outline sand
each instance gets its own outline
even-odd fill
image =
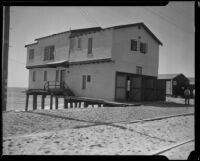
[[[148,122],[128,123],[132,121],[142,119],[168,115],[194,112],[194,107],[174,107],[172,106],[168,108],[164,107],[147,106],[129,107],[105,107],[97,108],[58,110],[39,110],[27,112],[7,112],[3,113],[3,154],[10,155],[60,155],[147,155],[162,148],[167,147],[188,139],[194,138],[194,115],[182,116]],[[164,153],[168,157],[171,159],[187,159],[190,151],[194,150],[194,143],[189,143]]]

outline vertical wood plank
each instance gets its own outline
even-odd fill
[[[36,110],[37,108],[37,95],[35,93],[33,96],[33,110]]]
[[[41,100],[41,108],[44,109],[45,101],[45,95],[42,95]]]
[[[55,97],[55,108],[58,109],[58,97]]]
[[[50,98],[50,110],[54,109],[53,108],[53,95],[51,93]]]
[[[28,106],[29,98],[29,94],[26,94],[26,100],[25,111],[28,111]]]

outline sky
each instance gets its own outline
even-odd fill
[[[142,22],[150,29],[163,44],[159,49],[159,74],[174,73],[182,73],[186,76],[190,77],[194,77],[194,63],[195,59],[194,54],[194,38],[195,34],[194,11],[194,2],[171,2],[166,6],[150,6],[144,7],[125,6],[109,7],[105,6],[101,7],[82,6],[72,7],[45,7],[36,6],[38,7],[18,6],[11,6],[10,11],[10,29],[9,46],[8,73],[8,87],[28,87],[28,69],[25,68],[26,64],[27,51],[25,47],[26,44],[33,43],[35,39],[45,36],[69,30],[70,28],[75,29],[93,27],[99,26],[103,28],[119,25]]]

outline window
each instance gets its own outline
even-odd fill
[[[80,50],[81,46],[81,38],[78,38],[78,47]]]
[[[70,41],[70,50],[73,50],[75,45],[75,38],[71,38]]]
[[[34,49],[30,49],[29,52],[29,60],[33,60],[34,58]]]
[[[136,74],[142,74],[142,67],[138,66],[136,66]]]
[[[54,46],[48,46],[44,48],[44,60],[54,60]]]
[[[44,71],[44,81],[47,81],[47,71]]]
[[[131,40],[131,51],[137,51],[137,41],[135,40]]]
[[[88,41],[88,54],[92,54],[92,38],[89,38]]]
[[[36,72],[34,71],[33,70],[32,81],[35,82],[36,78]]]
[[[147,44],[146,43],[142,43],[141,41],[140,46],[140,52],[145,54],[146,52],[147,54]]]
[[[86,89],[86,75],[83,75],[82,78],[82,89]]]
[[[56,81],[59,81],[59,70],[56,70]]]
[[[87,82],[91,82],[91,76],[89,74],[87,77]]]

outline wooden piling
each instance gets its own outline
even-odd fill
[[[54,109],[53,108],[53,94],[51,94],[50,97],[50,110]]]
[[[68,103],[67,99],[64,98],[64,109],[67,109],[68,107]]]
[[[28,111],[28,106],[29,98],[29,94],[26,94],[26,102],[25,111]]]
[[[37,108],[37,95],[35,93],[33,96],[33,110],[36,110]]]
[[[73,108],[73,104],[72,100],[69,101],[70,104],[70,108]]]
[[[58,97],[55,97],[55,108],[58,109]]]
[[[41,101],[41,109],[44,109],[45,101],[45,97],[47,96],[43,95],[42,94]]]

